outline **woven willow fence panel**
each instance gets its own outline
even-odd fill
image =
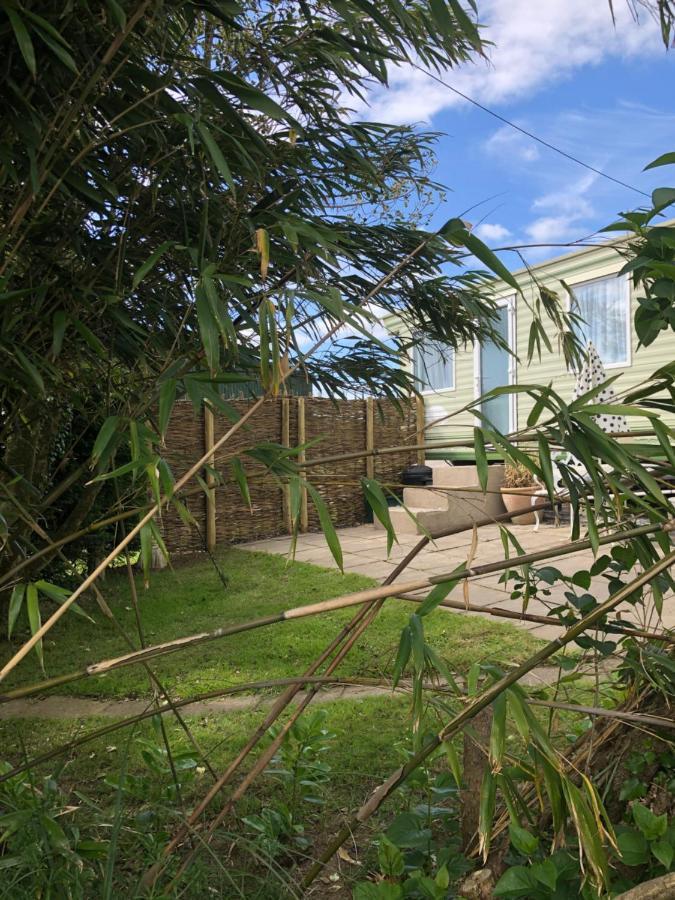
[[[223,483],[215,488],[215,533],[210,536],[210,543],[220,545],[288,534],[283,491],[269,479],[250,477],[263,474],[263,467],[245,455],[246,449],[262,441],[295,446],[302,442],[302,424],[304,419],[304,443],[317,440],[307,451],[307,459],[369,449],[368,416],[372,424],[370,443],[375,449],[416,443],[416,418],[414,406],[398,407],[389,400],[350,400],[334,402],[323,397],[268,399],[244,428],[216,454],[215,467]],[[359,479],[369,473],[368,460],[362,458],[311,468],[307,474],[326,502],[336,526],[358,525],[367,521],[367,511]],[[209,448],[204,410],[197,414],[188,400],[175,403],[167,433],[165,456],[177,476]],[[209,533],[207,503],[204,492],[190,494],[186,501],[198,527],[184,524],[173,508],[163,512],[162,533],[171,553],[190,553],[206,549]],[[377,457],[370,464],[370,473],[383,482],[399,482],[402,469],[416,459],[415,450]],[[251,509],[243,499],[231,473],[229,462],[232,456],[239,455],[250,479]],[[216,443],[232,422],[225,417],[216,413],[213,430]],[[310,499],[307,505],[306,529],[312,531],[320,530],[318,517]],[[250,406],[250,400],[228,400],[238,413],[244,413]]]

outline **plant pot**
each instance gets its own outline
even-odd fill
[[[532,509],[532,497],[537,489],[533,484],[532,486],[511,488],[501,487],[500,491],[502,495],[502,499],[507,512],[511,512],[522,509],[524,513],[511,519],[511,524],[522,525],[534,525],[536,521],[535,515]]]

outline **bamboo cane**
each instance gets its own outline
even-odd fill
[[[555,617],[532,614],[488,606],[482,606],[475,604],[447,599],[440,602],[440,606],[462,612],[469,611],[476,612],[490,616],[540,624],[550,624],[564,629],[567,625]],[[675,638],[665,633],[657,633],[635,628],[625,627],[611,623],[602,625],[602,631],[613,634],[618,634],[650,640],[675,644]],[[424,601],[424,596],[405,594],[396,594],[399,599],[420,603]]]
[[[427,588],[444,582],[467,579],[577,552],[592,548],[591,540],[582,540],[501,561],[470,567],[459,572],[453,571],[416,580],[392,585],[388,584],[344,595],[328,600],[296,607],[268,616],[156,644],[134,652],[92,663],[82,669],[0,695],[0,703],[84,678],[105,674],[116,669],[214,640],[271,625],[333,611]],[[600,536],[597,543],[601,546],[661,531],[668,532],[673,529],[673,523],[649,524],[648,525]]]
[[[160,503],[155,503],[134,527],[122,539],[116,546],[93,571],[56,610],[50,617],[22,646],[0,671],[0,682],[2,682],[6,677],[68,610],[81,594],[91,586],[108,566],[158,512],[162,503],[167,501],[165,496]],[[264,400],[261,396],[249,409],[214,445],[212,449],[202,455],[175,484],[174,493],[180,490],[208,461],[212,454],[245,424],[261,406]]]
[[[217,788],[211,789],[198,805],[179,831],[163,850],[163,858],[168,857],[197,822],[199,816],[204,812],[219,790],[228,783],[245,758],[299,691],[299,685],[292,686],[279,699],[272,710],[222,776]],[[206,837],[207,841],[220,823],[244,794],[256,778],[264,769],[282,742],[285,735],[316,695],[317,687],[308,692],[298,707],[254,765],[252,769],[210,826]],[[326,670],[327,675],[334,671],[361,635],[376,617],[384,601],[381,599],[363,606],[357,615],[341,633],[339,640],[334,642],[310,668],[307,674],[312,674],[351,630],[351,635]],[[424,536],[386,578],[383,584],[390,585],[421,550],[429,543],[431,536]],[[147,885],[154,883],[163,869],[161,860],[145,874],[144,880]],[[507,512],[493,519],[487,517],[477,523],[476,527],[487,525],[499,520],[510,520],[517,512]],[[440,537],[463,532],[474,526],[461,525],[445,529],[433,536]],[[180,872],[185,871],[196,849],[181,863]],[[547,501],[540,506],[551,507]]]
[[[310,869],[302,883],[305,888],[311,884],[334,854],[353,833],[376,812],[385,800],[406,780],[409,775],[443,743],[449,740],[483,709],[490,705],[503,691],[520,680],[523,676],[595,625],[606,614],[610,612],[636,590],[652,581],[657,575],[666,570],[675,562],[675,551],[671,551],[625,586],[555,640],[549,643],[525,662],[491,686],[448,722],[442,730],[373,792],[368,800],[342,829]]]

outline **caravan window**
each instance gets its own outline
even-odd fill
[[[570,286],[574,296],[570,308],[585,320],[576,327],[576,332],[585,345],[590,341],[594,344],[604,365],[609,366],[630,365],[630,290],[627,276],[612,276]]]
[[[454,389],[455,385],[454,360],[454,348],[424,338],[421,343],[415,345],[413,352],[413,372],[419,382],[418,386],[421,391],[434,391],[446,389]]]

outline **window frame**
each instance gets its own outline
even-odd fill
[[[619,369],[633,366],[633,353],[632,342],[633,331],[632,322],[632,293],[629,275],[615,272],[586,279],[573,283],[568,281],[569,288],[573,291],[580,287],[599,282],[612,280],[622,286],[624,294],[623,299],[626,314],[625,319],[627,360],[609,363],[599,354],[605,370]],[[572,297],[568,292],[566,307],[569,313],[572,308]],[[567,371],[576,376],[579,372],[571,366]]]
[[[416,362],[415,361],[415,356],[419,347],[419,344],[412,346],[411,365],[412,374],[416,380],[416,388],[421,396],[425,396],[456,392],[457,388],[456,369],[456,352],[455,348],[448,344],[449,359],[447,361],[451,363],[452,379],[452,386],[447,386],[440,388],[427,387],[423,389],[419,386],[419,380],[415,373]],[[431,340],[422,334],[422,343]]]

